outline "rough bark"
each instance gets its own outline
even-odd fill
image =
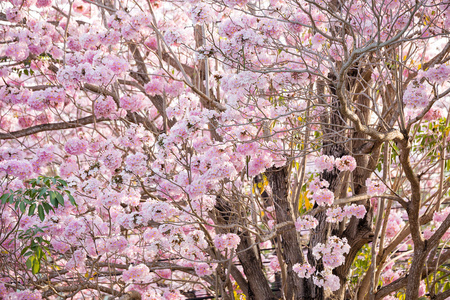
[[[284,297],[286,300],[297,299],[304,299],[303,285],[302,281],[293,270],[293,265],[297,263],[303,263],[303,258],[296,231],[294,230],[288,230],[281,233],[280,232],[282,256],[286,265],[287,274],[286,282],[282,289],[285,293]],[[276,220],[278,224],[286,222],[294,222],[293,209],[288,197],[288,171],[287,166],[279,168],[274,167],[268,170],[266,174],[272,191],[276,215]]]

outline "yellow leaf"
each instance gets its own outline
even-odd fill
[[[422,69],[421,68],[421,64],[418,65],[418,70]]]
[[[309,200],[307,196],[307,192],[306,191],[304,197],[305,201],[305,204],[306,210],[310,210],[313,206],[309,201]]]
[[[93,280],[94,278],[95,275],[96,277],[97,273],[95,272],[91,275],[93,276],[89,278],[89,280]],[[85,277],[88,278],[89,276],[89,272],[86,272]]]

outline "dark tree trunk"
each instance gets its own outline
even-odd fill
[[[303,283],[301,279],[293,270],[293,265],[297,263],[303,263],[302,250],[299,243],[296,231],[294,229],[290,230],[287,230],[280,233],[281,241],[281,254],[286,265],[287,271],[286,286],[281,287],[285,294],[285,300],[299,299],[303,299]],[[278,224],[286,222],[294,222],[293,209],[288,197],[288,170],[286,165],[285,167],[277,168],[274,167],[268,170],[266,174],[272,190],[276,216],[276,220]]]

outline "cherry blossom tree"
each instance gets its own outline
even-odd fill
[[[313,0],[236,0],[176,1],[144,0],[9,0],[0,2],[0,167],[1,179],[0,212],[0,299],[420,299],[447,299],[450,295],[449,125],[450,103],[450,3],[439,0],[375,1]]]

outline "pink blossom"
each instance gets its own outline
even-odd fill
[[[207,263],[197,263],[199,264],[195,264],[194,268],[197,275],[201,277],[211,275],[212,273],[212,271],[210,267]]]
[[[361,219],[364,218],[364,217],[366,213],[366,209],[364,205],[357,205],[351,204],[353,205],[346,206],[344,207],[344,211],[347,216],[347,217],[354,216],[357,218]]]
[[[421,108],[426,106],[429,102],[429,100],[426,87],[422,84],[416,84],[413,83],[409,84],[403,95],[403,101],[405,104],[410,106],[414,108]]]
[[[137,175],[141,176],[145,175],[145,174],[147,170],[146,162],[147,158],[143,153],[139,152],[138,153],[129,155],[126,159],[125,164],[127,170],[136,174]]]
[[[297,273],[297,275],[301,278],[310,278],[311,276],[315,271],[316,270],[314,266],[310,266],[309,263],[306,263],[301,265],[298,263],[293,266],[293,271]]]
[[[23,13],[22,12],[18,7],[13,7],[15,8],[6,8],[6,10],[5,11],[7,20],[14,23],[17,23],[21,21],[23,17]]]
[[[329,186],[329,185],[328,181],[324,180],[320,180],[320,178],[319,177],[315,177],[310,183],[309,185],[309,189],[311,192],[315,192],[321,189],[322,188],[328,188]]]
[[[437,223],[442,223],[447,217],[450,213],[450,207],[446,207],[446,208],[439,212],[435,212],[433,215],[433,221]]]
[[[277,272],[281,271],[281,266],[280,268],[278,257],[276,256],[274,256],[270,261],[269,265],[271,269],[273,272]]]
[[[6,299],[23,300],[41,300],[42,298],[42,296],[40,292],[36,290],[37,291],[32,291],[28,289],[27,290],[14,292],[8,294]],[[1,293],[0,296],[2,296]]]
[[[248,0],[224,0],[225,5],[232,7],[237,6],[235,5],[243,7],[244,6],[248,3]]]
[[[73,2],[72,7],[72,8],[74,12],[79,14],[88,15],[90,12],[90,4],[83,1],[77,0]]]
[[[324,44],[326,40],[324,36],[319,33],[316,33],[311,39],[312,49],[320,51],[322,49],[322,45]]]
[[[446,64],[442,64],[437,67],[429,69],[422,74],[424,77],[428,78],[431,82],[441,84],[443,84],[450,79],[450,66],[444,65]]]
[[[369,178],[368,178],[365,183],[366,183],[367,191],[367,195],[372,196],[379,196],[385,193],[386,189],[387,189],[383,182],[374,182]]]
[[[325,155],[319,156],[321,157],[316,158],[315,163],[316,167],[321,171],[326,170],[330,172],[333,171],[334,167],[335,160],[333,157]]]
[[[145,265],[144,264],[140,264],[136,266],[130,266],[129,269],[124,271],[122,275],[122,279],[126,282],[130,283],[134,282],[139,283],[145,283],[149,280],[150,272],[149,268]]]
[[[322,271],[320,274],[316,275],[313,276],[313,281],[315,285],[331,290],[332,292],[336,291],[340,288],[340,284],[339,277],[326,271]]]
[[[52,5],[52,1],[54,0],[37,0],[36,3],[36,7],[40,8],[43,7],[48,7]]]
[[[154,96],[163,92],[164,88],[164,83],[163,81],[158,79],[153,79],[155,80],[152,80],[144,86],[145,90],[146,93],[151,96]]]
[[[4,172],[7,174],[17,177],[21,179],[26,179],[30,177],[33,173],[33,168],[31,164],[27,161],[26,160],[22,160],[10,159],[12,160],[2,161],[0,163],[0,172]]]
[[[73,155],[79,155],[84,154],[87,150],[88,146],[88,142],[86,140],[74,137],[68,140],[65,145],[64,148],[67,153]]]
[[[330,236],[325,244],[320,243],[316,245],[313,249],[312,253],[315,258],[318,259],[322,258],[323,263],[326,268],[335,268],[341,265],[345,262],[344,254],[346,254],[350,251],[350,247],[347,242],[346,238],[341,239],[335,236]]]
[[[111,149],[113,150],[108,150],[102,155],[100,159],[107,168],[111,170],[114,170],[119,169],[122,163],[122,154],[119,150]]]
[[[220,250],[231,249],[235,249],[240,242],[240,238],[236,234],[230,233],[227,234],[217,235],[214,238],[214,245]]]
[[[338,170],[342,172],[343,171],[348,171],[352,172],[356,167],[356,160],[351,156],[347,156],[349,155],[338,158],[335,160],[335,164]]]
[[[330,223],[335,223],[343,221],[343,220],[345,216],[342,211],[341,207],[337,207],[333,208],[328,208],[326,212],[327,217],[326,221]]]
[[[297,218],[295,225],[297,231],[307,230],[314,229],[318,224],[318,223],[317,219],[312,216],[308,215],[304,215],[302,216]]]
[[[95,116],[99,118],[105,117],[106,118],[110,117],[117,112],[117,106],[115,102],[111,96],[107,96],[106,98],[99,100],[96,101],[94,105]]]
[[[127,71],[130,67],[128,63],[125,59],[119,57],[113,56],[108,56],[107,58],[103,59],[103,61],[108,68],[110,68],[115,75],[120,75]]]
[[[313,193],[312,197],[318,205],[322,206],[331,205],[333,204],[334,200],[334,193],[331,191],[327,189],[321,189]]]

